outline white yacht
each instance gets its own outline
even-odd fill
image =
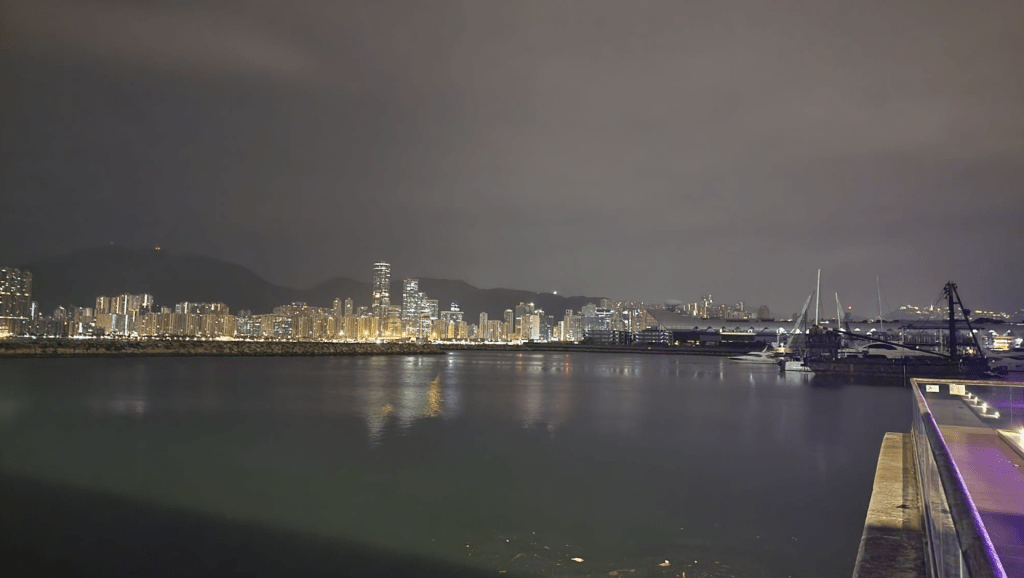
[[[988,351],[986,355],[989,361],[989,368],[998,374],[1012,374],[1015,379],[1021,379],[1021,375],[1024,374],[1024,352],[1019,351],[1011,352],[992,352]]]
[[[846,351],[846,356],[867,357],[894,359],[901,359],[907,357],[931,356],[931,354],[921,351],[888,343],[876,343],[871,343],[852,349]]]
[[[754,351],[746,353],[742,355],[729,357],[728,359],[736,362],[766,364],[776,365],[780,359],[776,353],[769,348],[759,352]]]

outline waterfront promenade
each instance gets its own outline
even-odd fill
[[[911,379],[911,386],[915,415],[911,434],[887,434],[881,452],[854,578],[935,576],[946,577],[999,578],[1024,576],[1024,449],[1015,445],[1024,427],[1024,383],[949,380]]]
[[[1024,459],[985,422],[960,399],[947,400],[929,400],[929,405],[945,441],[954,459],[1008,576],[1024,576]]]

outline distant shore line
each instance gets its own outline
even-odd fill
[[[0,340],[0,358],[94,357],[143,356],[336,356],[363,355],[438,355],[453,351],[481,351],[654,354],[718,356],[739,355],[752,347],[600,345],[561,343],[485,344],[421,344],[410,342],[354,343],[271,341],[231,341],[163,339],[127,340],[110,339],[12,339]]]
[[[185,340],[165,339],[139,340],[79,339],[42,339],[38,340],[0,340],[0,358],[76,357],[159,356],[337,356],[362,355],[436,355],[447,353],[444,349],[431,344],[401,343],[352,343],[306,342]]]
[[[516,351],[521,352],[614,353],[680,355],[719,356],[732,356],[741,355],[750,351],[763,349],[764,345],[759,343],[745,344],[734,347],[681,345],[677,346],[661,345],[606,345],[561,343],[548,343],[496,344],[445,344],[445,349],[451,351],[459,350],[478,351]]]

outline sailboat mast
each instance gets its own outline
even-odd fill
[[[951,359],[957,359],[956,327],[954,295],[956,287],[953,282],[947,282],[945,289],[948,300],[948,313],[949,335],[949,355]]]
[[[819,317],[820,295],[820,268],[817,271],[817,281],[815,293],[815,326],[819,326]]]
[[[842,316],[841,305],[839,299],[837,291],[835,294],[836,308],[836,315],[837,313],[836,321],[837,327],[840,327],[842,322]]]
[[[878,300],[879,320],[879,330],[884,333],[883,317],[882,310],[882,303],[880,289],[880,283],[879,278],[876,274],[876,284]]]

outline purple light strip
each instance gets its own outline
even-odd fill
[[[926,426],[926,433],[930,433],[929,438],[934,437],[940,445],[940,452],[945,461],[949,463],[957,492],[963,496],[971,520],[992,571],[994,578],[1008,578],[977,508],[968,490],[961,474],[944,439],[921,391],[916,379],[912,379],[918,403],[922,404],[925,409],[921,416]],[[950,503],[951,512],[954,504]],[[936,453],[934,446],[931,452]]]
[[[996,551],[978,510],[967,488],[964,480],[940,431],[930,411],[927,414],[927,421],[933,427],[943,452],[948,455],[957,488],[963,495],[970,515],[983,547],[989,559],[996,578],[1008,578]]]

